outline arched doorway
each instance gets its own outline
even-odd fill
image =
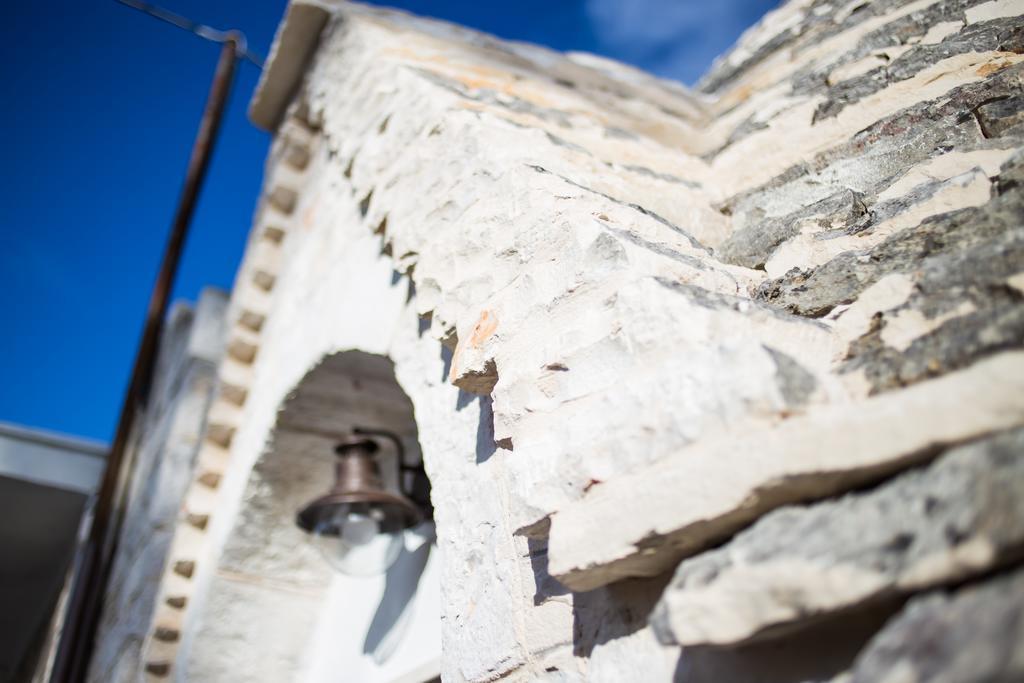
[[[333,478],[335,436],[357,427],[381,429],[396,433],[404,444],[406,464],[415,465],[421,458],[412,403],[397,383],[390,358],[355,350],[331,354],[309,371],[283,401],[268,445],[253,467],[234,523],[227,537],[188,648],[188,679],[193,680],[248,680],[357,681],[368,683],[421,682],[434,679],[439,673],[440,645],[439,567],[432,521],[405,532],[405,546],[394,565],[383,576],[351,578],[333,571],[294,522],[297,510],[329,488]],[[387,448],[377,455],[386,486],[397,486],[396,450]]]

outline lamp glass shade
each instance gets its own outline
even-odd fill
[[[338,571],[349,576],[364,577],[380,575],[386,571],[396,560],[404,544],[404,527],[395,525],[381,507],[365,503],[343,503],[335,506],[326,514],[322,515],[313,530],[314,543],[327,561]]]

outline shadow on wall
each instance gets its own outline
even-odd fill
[[[761,683],[801,683],[805,681],[827,681],[850,669],[856,657],[871,638],[900,607],[902,601],[887,601],[872,606],[832,616],[817,622],[804,624],[797,630],[741,647],[693,647],[684,649],[680,657],[674,678],[679,683],[734,682],[755,680]]]
[[[678,683],[798,683],[830,680],[850,668],[857,656],[867,643],[901,606],[902,600],[890,599],[822,619],[802,624],[799,628],[775,634],[755,643],[736,647],[690,647],[682,649],[672,680]],[[573,646],[575,657],[590,658],[599,647],[618,639],[628,637],[648,627],[655,606],[672,577],[671,571],[656,577],[625,580],[588,592],[572,592],[548,573],[546,530],[537,530],[540,535],[528,538],[529,555],[535,580],[534,604],[539,605],[551,598],[571,593],[574,619]]]
[[[497,451],[497,445],[494,439],[494,435],[492,399],[488,396],[478,396],[479,408],[479,420],[476,438],[475,460],[477,464],[485,463]]]
[[[433,523],[425,523],[407,535],[417,537],[420,545],[412,550],[404,548],[395,563],[386,573],[385,588],[378,607],[367,630],[363,648],[364,654],[369,654],[379,666],[390,658],[407,629],[408,622],[412,617],[413,602],[436,538]]]
[[[494,438],[492,398],[488,395],[476,395],[460,389],[458,395],[455,407],[455,411],[460,411],[476,401],[479,407],[479,420],[476,443],[475,460],[477,464],[482,464],[491,458],[499,447]],[[442,382],[447,382],[453,360],[453,351],[443,344],[440,351],[443,367]],[[510,448],[511,444],[506,444],[505,448]]]
[[[595,648],[616,639],[629,636],[648,626],[649,617],[662,593],[671,578],[671,573],[648,579],[634,579],[622,581],[591,591],[573,593],[574,635],[574,655],[590,658]]]

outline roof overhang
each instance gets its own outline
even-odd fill
[[[310,60],[316,49],[321,32],[334,12],[343,4],[343,0],[292,0],[279,27],[249,107],[249,117],[253,124],[266,131],[274,132],[282,120],[284,113],[295,93]]]
[[[39,485],[89,495],[96,491],[105,466],[108,447],[96,442],[62,436],[39,430],[25,428],[0,422],[0,477],[29,482]]]

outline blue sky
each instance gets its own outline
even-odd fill
[[[0,208],[0,305],[4,322],[0,342],[0,420],[102,440],[111,438],[185,166],[218,53],[218,47],[109,0],[10,2],[0,29],[0,81],[8,104],[0,109],[0,130],[5,132]],[[773,0],[524,0],[484,3],[478,0],[399,0],[377,3],[453,21],[508,38],[544,44],[557,49],[589,51],[625,61],[670,78],[692,83],[739,34],[777,3]],[[240,258],[259,187],[269,137],[247,123],[245,109],[259,73],[243,63],[175,286],[175,298],[193,300],[204,286],[230,287]],[[285,5],[284,0],[162,0],[165,7],[215,27],[243,29],[255,51],[265,55]]]

